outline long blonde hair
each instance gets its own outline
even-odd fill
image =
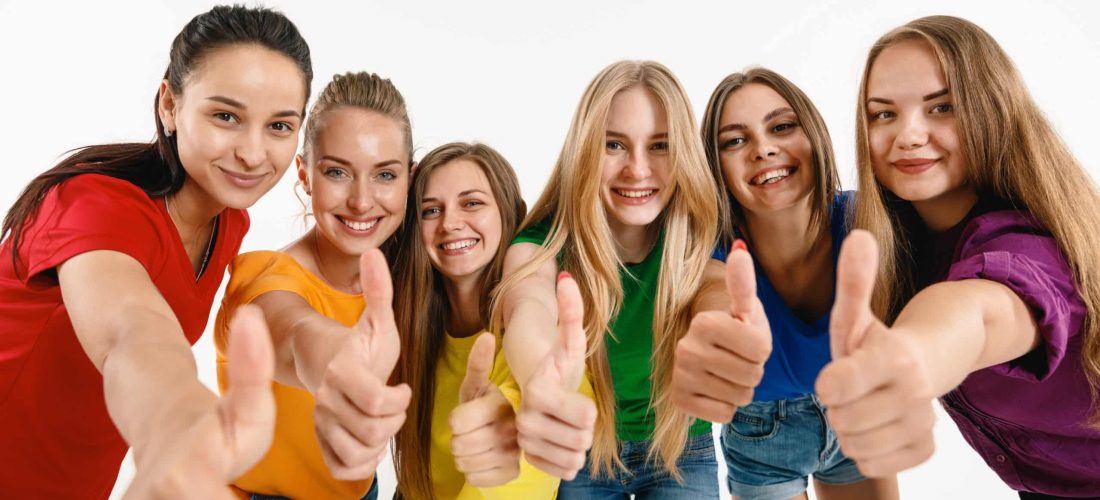
[[[760,84],[769,87],[789,103],[810,143],[815,168],[816,186],[812,194],[812,214],[808,230],[817,233],[816,243],[829,234],[828,219],[830,206],[839,188],[839,180],[832,143],[826,124],[814,104],[801,89],[778,73],[762,67],[757,67],[729,75],[720,82],[711,95],[703,115],[702,138],[705,152],[712,175],[726,195],[719,198],[719,235],[722,242],[733,242],[735,226],[745,229],[743,209],[726,187],[720,157],[719,132],[721,117],[726,101],[733,93],[747,84]]]
[[[453,142],[441,146],[428,153],[417,166],[409,193],[405,221],[407,238],[401,243],[399,255],[395,261],[394,281],[401,284],[396,293],[395,315],[401,335],[401,360],[395,373],[395,383],[407,382],[414,391],[406,423],[396,435],[393,453],[399,493],[402,498],[419,499],[434,499],[430,466],[431,430],[434,407],[436,367],[444,345],[444,327],[450,311],[443,277],[431,263],[420,230],[422,205],[428,183],[435,170],[458,160],[468,160],[479,166],[488,180],[501,220],[501,237],[495,256],[481,276],[478,289],[482,325],[488,325],[489,294],[501,278],[505,252],[526,212],[526,206],[521,196],[517,177],[507,160],[487,145]]]
[[[615,401],[605,339],[624,299],[619,270],[623,269],[599,193],[605,150],[606,126],[612,99],[621,91],[637,87],[645,88],[659,100],[666,111],[673,193],[668,205],[656,222],[664,229],[664,246],[654,306],[651,405],[656,415],[654,442],[648,459],[658,459],[679,480],[676,462],[686,441],[691,418],[673,407],[668,390],[676,342],[683,336],[690,321],[690,304],[700,285],[716,239],[718,196],[716,186],[708,171],[688,97],[672,73],[659,62],[621,61],[608,66],[593,79],[580,101],[550,181],[520,229],[545,220],[551,221],[548,237],[533,259],[513,274],[504,278],[493,296],[492,318],[495,329],[502,327],[501,298],[546,261],[560,257],[561,266],[576,278],[585,303],[585,328],[588,341],[587,373],[593,385],[598,413],[591,457],[594,475],[612,472],[612,463],[621,468],[615,426]]]
[[[902,41],[927,42],[935,52],[954,101],[962,152],[966,160],[968,181],[979,193],[996,196],[1031,214],[1053,235],[1073,272],[1078,292],[1089,310],[1083,325],[1084,347],[1081,360],[1091,386],[1094,404],[1100,379],[1100,282],[1100,225],[1100,197],[1093,182],[1042,114],[1008,56],[989,34],[968,20],[947,16],[933,16],[917,19],[884,35],[871,47],[862,77],[857,110],[857,148],[860,199],[856,212],[856,226],[871,231],[880,245],[881,263],[872,306],[885,319],[890,323],[917,291],[907,221],[912,221],[912,206],[887,190],[874,176],[869,145],[866,101],[868,76],[876,59],[884,49]],[[1089,417],[1091,426],[1100,427],[1100,411]]]

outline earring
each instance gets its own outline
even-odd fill
[[[170,137],[173,135],[174,131],[165,126],[164,129],[164,134],[166,137]]]

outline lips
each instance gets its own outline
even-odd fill
[[[764,186],[774,184],[781,182],[798,171],[798,166],[783,166],[766,169],[758,173],[750,180],[749,184],[755,186]]]
[[[347,232],[356,236],[368,236],[376,230],[381,219],[381,217],[377,217],[364,220],[360,220],[342,217],[337,215],[336,218],[340,221]]]
[[[927,170],[936,164],[940,160],[937,158],[904,158],[892,162],[893,166],[904,173],[913,175],[921,173]]]
[[[659,190],[656,188],[643,187],[645,188],[610,188],[618,202],[627,205],[641,205],[647,203],[655,197]]]
[[[230,182],[239,187],[244,188],[251,188],[260,185],[268,174],[267,173],[257,174],[248,174],[232,171],[219,167],[217,168],[225,175]]]
[[[464,254],[472,250],[480,241],[478,238],[465,238],[464,239],[448,241],[436,246],[442,251],[444,255],[451,256]]]

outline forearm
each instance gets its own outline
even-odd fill
[[[1025,303],[1013,292],[1002,284],[986,280],[973,279],[954,282],[939,283],[922,290],[907,304],[893,325],[893,333],[909,336],[918,349],[921,363],[933,385],[932,389],[937,396],[947,393],[960,383],[973,371],[1017,358],[1038,346],[1039,336],[1034,319]]]
[[[505,358],[519,387],[523,387],[536,368],[549,351],[557,334],[557,320],[556,307],[551,307],[543,300],[533,297],[523,295],[507,300],[504,311],[505,332],[502,346]]]
[[[214,411],[219,398],[198,380],[194,357],[182,331],[173,318],[165,317],[153,311],[137,310],[124,325],[119,325],[117,338],[104,358],[100,368],[103,378],[105,401],[108,412],[123,438],[134,448],[135,458],[140,467],[146,459],[147,451],[160,449],[157,443],[182,431],[200,415]]]
[[[313,315],[297,324],[288,342],[290,363],[287,373],[276,373],[276,380],[291,385],[304,388],[314,395],[321,384],[328,366],[352,333],[350,329],[328,318],[318,315]]]

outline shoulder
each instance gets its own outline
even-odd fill
[[[990,251],[1002,251],[1014,254],[1030,255],[1037,257],[1062,259],[1056,241],[1049,231],[1041,225],[1030,212],[1018,210],[998,210],[979,215],[967,223],[960,235],[957,251],[959,257]]]
[[[312,275],[291,256],[283,252],[269,251],[254,251],[238,255],[230,264],[230,278],[224,295],[239,303],[246,303],[265,293],[275,291],[289,291],[308,298],[320,285]]]

